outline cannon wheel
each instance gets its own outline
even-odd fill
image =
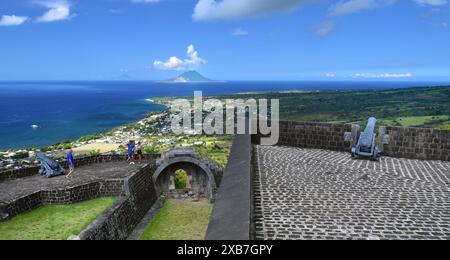
[[[370,159],[373,161],[378,161],[379,157],[379,152],[377,148],[376,149],[375,147],[374,152]]]
[[[359,141],[360,135],[361,135],[360,126],[355,124],[352,124],[352,141],[351,146],[352,148],[356,147]],[[353,148],[351,152],[351,157],[356,159],[359,157],[353,152]]]

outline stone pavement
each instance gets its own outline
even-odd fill
[[[378,162],[352,159],[348,153],[321,150],[280,147],[271,147],[255,146],[256,172],[254,181],[256,238],[268,240],[275,239],[444,239],[450,239],[450,162],[413,160],[384,157]]]
[[[102,180],[123,179],[131,175],[145,165],[143,164],[130,165],[124,161],[125,162],[109,162],[98,164],[87,165],[76,168],[72,178],[68,179],[63,176],[54,177],[49,179],[44,176],[33,176],[4,182],[0,182],[0,204],[5,203],[41,190],[51,190],[62,189],[87,184],[95,181]]]

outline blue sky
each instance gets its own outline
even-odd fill
[[[0,80],[112,80],[116,79],[159,80],[173,77],[186,70],[195,69],[210,78],[229,80],[417,80],[450,81],[450,1],[444,0],[212,0],[0,0]]]

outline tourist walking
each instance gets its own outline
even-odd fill
[[[128,153],[127,161],[130,162],[130,165],[135,164],[134,159],[135,149],[136,145],[135,147],[135,141],[131,140],[127,143]]]
[[[138,142],[136,148],[136,154],[137,158],[135,159],[139,160],[140,165],[141,164],[143,160],[143,153],[142,149],[143,151],[142,143],[140,142]]]
[[[73,173],[74,173],[75,169],[73,154],[73,151],[71,150],[70,149],[67,153],[66,157],[69,170],[69,172],[66,177],[66,178],[70,178]]]

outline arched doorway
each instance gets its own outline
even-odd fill
[[[171,198],[183,199],[184,198],[196,199],[205,198],[213,202],[216,190],[216,184],[214,176],[208,168],[204,168],[196,163],[184,161],[177,161],[179,162],[174,162],[167,165],[160,166],[153,177],[156,188],[156,190],[159,194],[163,194]]]
[[[163,174],[168,174],[170,179],[169,178],[168,190],[164,186],[164,177],[160,177],[158,185],[161,193],[165,193],[166,197],[177,199],[181,199],[194,198],[194,194],[192,188],[192,176],[186,169],[181,168],[173,171],[168,171]],[[195,200],[199,198],[201,194],[196,194]]]
[[[155,185],[155,189],[159,194],[164,193],[168,194],[172,190],[176,190],[175,177],[177,173],[185,173],[187,177],[186,185],[187,187],[187,192],[190,197],[199,198],[203,197],[206,198],[212,202],[214,202],[217,189],[221,181],[223,173],[223,168],[212,161],[196,155],[195,151],[191,148],[174,148],[162,154],[160,159],[156,161],[157,168],[153,176],[153,181]]]

